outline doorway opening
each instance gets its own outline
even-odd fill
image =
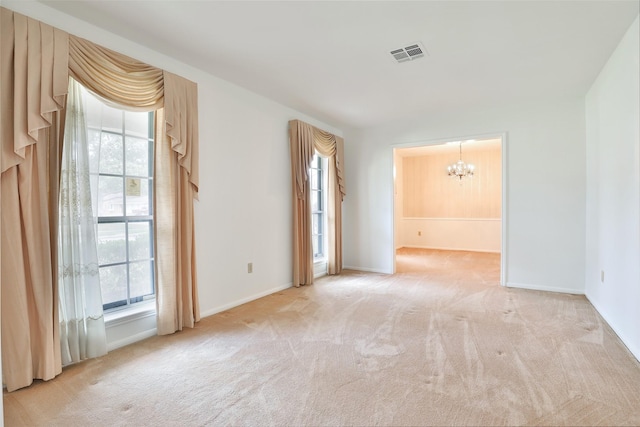
[[[506,269],[506,134],[434,141],[408,145],[396,146],[393,150],[394,172],[394,272],[443,272],[466,268],[482,273],[482,279],[505,285]],[[473,174],[448,172],[448,168],[460,161],[473,166]]]

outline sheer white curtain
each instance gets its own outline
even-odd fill
[[[92,204],[90,181],[87,127],[85,113],[83,109],[83,87],[73,79],[69,79],[69,90],[61,167],[59,213],[58,259],[59,267],[59,305],[60,335],[62,364],[66,365],[106,354],[106,338],[99,276],[95,226]]]

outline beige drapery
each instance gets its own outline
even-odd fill
[[[2,233],[0,249],[1,259],[1,310],[3,378],[9,391],[29,385],[34,378],[48,380],[61,372],[59,333],[57,313],[57,227],[59,167],[68,79],[70,74],[104,99],[139,110],[150,111],[165,106],[160,135],[156,135],[156,145],[170,144],[170,150],[161,149],[163,165],[173,164],[175,178],[167,182],[175,189],[156,188],[156,197],[163,208],[157,208],[156,219],[167,227],[160,235],[172,234],[174,238],[156,242],[162,255],[156,257],[156,266],[170,263],[175,271],[165,273],[157,284],[159,296],[181,295],[175,306],[158,306],[159,334],[172,333],[199,320],[195,271],[193,205],[198,189],[197,87],[195,83],[131,59],[4,8],[1,8],[1,140],[0,163],[2,167],[0,205]]]
[[[293,213],[293,286],[298,286],[313,283],[313,257],[312,253],[310,187],[308,172],[315,150],[323,157],[329,158],[327,206],[328,232],[328,274],[339,274],[342,269],[342,202],[345,195],[344,172],[343,162],[344,156],[344,142],[342,138],[317,128],[298,120],[290,120],[289,125],[289,131],[291,158]]]
[[[197,117],[197,85],[165,71],[164,79],[165,89],[165,108],[156,111],[155,121],[157,137],[154,166],[155,194],[154,203],[156,239],[156,270],[158,322],[157,328],[159,334],[169,334],[186,327],[192,327],[200,318],[197,287],[193,199],[197,197],[198,185],[198,124],[189,117]]]
[[[9,391],[28,385],[36,378],[47,380],[61,372],[61,366],[57,310],[57,230],[59,155],[63,139],[61,133],[68,82],[67,62],[68,54],[67,34],[52,27],[2,8],[1,13],[1,77],[0,81],[1,123],[1,192],[0,196],[1,224],[1,310],[3,379]]]

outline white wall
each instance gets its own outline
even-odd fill
[[[639,18],[637,18],[601,72],[586,97],[587,154],[586,279],[586,295],[593,304],[640,361],[640,141],[640,68],[639,64],[640,40]],[[601,283],[601,271],[605,272]]]
[[[394,145],[416,143],[422,141],[463,139],[467,136],[507,133],[507,172],[506,179],[507,239],[503,254],[506,259],[506,280],[507,285],[576,293],[584,293],[585,195],[585,133],[584,100],[578,98],[551,102],[542,105],[501,108],[443,116],[427,116],[395,125],[363,130],[347,130],[345,137],[346,177],[349,191],[344,203],[344,262],[346,266],[370,271],[391,272],[393,268],[393,253],[394,247],[392,159]]]
[[[395,149],[392,156],[393,162],[392,168],[393,167],[394,215],[394,247],[397,249],[403,246],[404,244],[401,234],[400,220],[404,217],[404,178],[403,158],[399,155]]]
[[[340,130],[168,57],[35,2],[3,1],[3,6],[104,46],[195,81],[199,89],[200,153],[200,187],[199,200],[195,205],[197,270],[201,314],[206,316],[290,286],[292,270],[291,255],[291,196],[290,161],[288,139],[288,120],[300,119],[341,136]],[[110,331],[110,337],[126,344],[126,334],[121,331]],[[253,262],[253,274],[246,273],[248,262]],[[134,333],[141,338],[144,334],[137,328]]]

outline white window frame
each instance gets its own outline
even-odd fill
[[[103,303],[104,314],[113,314],[118,312],[147,311],[151,308],[155,310],[156,287],[155,268],[155,244],[153,198],[153,165],[154,155],[153,112],[149,112],[149,123],[147,135],[148,148],[148,176],[141,176],[127,173],[126,166],[126,143],[127,137],[134,137],[140,139],[140,135],[127,132],[125,116],[127,111],[111,106],[122,113],[122,126],[120,130],[111,129],[104,126],[97,127],[89,125],[88,130],[100,133],[100,137],[102,141],[102,134],[107,133],[120,136],[122,139],[123,161],[121,174],[105,173],[99,170],[90,172],[92,177],[115,177],[122,178],[122,215],[114,216],[98,216],[99,211],[98,206],[94,207],[96,218],[96,235],[98,235],[98,228],[100,224],[111,224],[120,223],[124,224],[125,234],[125,261],[112,263],[99,264],[99,268],[122,265],[126,265],[127,289],[126,299],[115,302]],[[148,191],[149,215],[127,215],[126,195],[127,178],[148,179]],[[150,253],[148,258],[132,260],[129,253],[129,223],[147,223],[149,227],[150,244]],[[137,297],[131,297],[131,288],[130,265],[143,262],[149,263],[152,294]],[[99,190],[92,185],[92,200],[98,200],[94,192]],[[86,108],[91,108],[88,104]]]
[[[310,176],[314,173],[320,172],[320,179],[318,180],[319,188],[314,188],[312,179],[310,200],[317,196],[318,191],[320,193],[320,197],[318,205],[320,209],[312,210],[311,217],[312,225],[312,241],[314,241],[317,235],[322,235],[321,239],[322,251],[317,254],[314,247],[314,264],[326,264],[328,255],[327,252],[328,245],[327,230],[327,199],[328,177],[328,159],[321,156],[316,153],[313,158],[309,172]],[[321,233],[314,233],[314,226],[316,215],[320,215],[321,223],[319,229]]]

